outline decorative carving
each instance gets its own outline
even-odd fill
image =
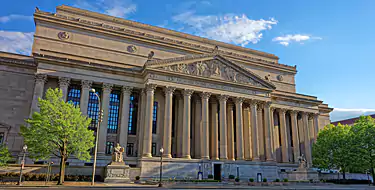
[[[215,46],[212,52],[212,53],[217,54],[219,53],[219,47],[217,46]]]
[[[176,72],[199,76],[210,78],[214,78],[218,79],[225,80],[237,83],[248,84],[255,86],[263,86],[258,82],[257,82],[251,78],[237,71],[231,67],[227,65],[216,59],[212,59],[214,60],[199,61],[189,64],[182,63],[173,65],[169,65],[162,68],[167,71],[171,71]]]
[[[113,85],[114,84],[107,83],[103,83],[103,91],[109,93],[111,92]]]
[[[145,86],[146,92],[151,92],[153,94],[157,86],[156,84],[146,84],[146,88]]]
[[[304,154],[300,155],[302,156],[298,156],[299,168],[302,169],[308,168],[307,162],[305,158]]]
[[[58,81],[60,88],[69,86],[70,82],[70,78],[64,77],[59,77],[59,81]]]
[[[227,95],[219,95],[219,99],[221,103],[223,101],[226,102],[228,100],[229,96]]]
[[[289,110],[289,112],[292,117],[295,116],[296,117],[298,113],[298,111],[296,110]]]
[[[244,100],[245,99],[241,97],[237,97],[236,99],[235,97],[235,103],[238,104],[242,104]]]
[[[92,85],[92,81],[86,80],[82,80],[81,83],[83,89],[90,89]]]
[[[70,36],[68,32],[59,32],[58,34],[58,38],[62,40],[66,40],[69,39]]]
[[[137,47],[133,45],[129,45],[128,47],[127,45],[127,51],[131,53],[136,53],[137,51]]]
[[[202,99],[209,99],[211,95],[211,93],[207,92],[202,92],[200,95]]]
[[[272,104],[272,102],[271,101],[268,101],[264,102],[264,107],[266,108],[270,108]]]
[[[122,86],[122,92],[127,94],[131,94],[133,90],[133,87],[126,86]]]
[[[151,60],[153,58],[154,54],[153,50],[152,52],[151,50],[150,53],[148,55],[148,60]]]
[[[311,120],[315,119],[314,118],[314,114],[313,113],[309,113],[308,115],[308,119]]]
[[[184,89],[183,91],[183,95],[186,96],[191,97],[191,95],[192,95],[194,91],[189,89]]]
[[[264,106],[263,102],[258,102],[257,105],[257,111],[260,112],[263,110],[263,106]]]
[[[279,81],[283,81],[283,76],[282,75],[278,75],[277,78]]]
[[[271,81],[271,75],[269,73],[266,77],[265,75],[265,79],[268,81]]]
[[[35,81],[41,83],[46,83],[47,81],[47,75],[38,73],[39,74],[35,74]]]
[[[166,96],[169,95],[173,95],[174,92],[176,88],[174,87],[173,87],[168,86],[164,88],[164,91]]]
[[[119,145],[121,144],[117,143],[117,146],[113,148],[113,154],[112,161],[117,162],[124,162],[123,159],[124,148]]]
[[[284,115],[286,114],[287,110],[283,108],[280,108],[278,109],[279,113],[280,113]]]

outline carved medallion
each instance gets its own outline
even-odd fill
[[[131,53],[136,53],[137,51],[137,47],[133,45],[129,45],[127,48],[127,51]]]
[[[70,37],[68,32],[59,32],[58,34],[58,38],[62,40],[66,40],[70,38],[68,37]]]
[[[283,76],[282,75],[278,75],[277,78],[279,81],[283,81]]]

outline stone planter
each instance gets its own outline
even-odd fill
[[[248,182],[248,185],[251,186],[260,186],[262,184],[255,182]]]

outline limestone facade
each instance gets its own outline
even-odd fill
[[[238,166],[242,177],[254,177],[260,172],[264,177],[277,178],[280,172],[296,168],[297,157],[303,154],[311,165],[311,145],[314,141],[319,130],[329,123],[329,112],[333,110],[316,97],[296,93],[295,84],[296,67],[280,64],[277,56],[270,54],[152,26],[65,6],[58,6],[56,14],[36,10],[34,16],[36,27],[31,57],[0,52],[0,87],[2,106],[0,110],[0,132],[15,156],[19,154],[23,144],[18,132],[25,119],[38,109],[37,98],[43,96],[47,88],[61,88],[66,100],[71,101],[81,108],[82,113],[94,119],[90,128],[95,128],[95,123],[99,109],[103,109],[104,117],[99,129],[98,166],[104,166],[111,161],[110,151],[112,146],[117,143],[127,148],[126,163],[140,168],[142,177],[153,177],[158,175],[158,157],[163,156],[166,163],[164,171],[170,172],[170,176],[195,176],[197,170],[204,170],[206,176],[211,173],[220,165],[221,176],[235,175]],[[101,108],[89,92],[94,87],[101,97]],[[72,165],[83,165],[88,164],[73,158],[67,161]],[[162,156],[158,151],[161,147],[165,148]]]

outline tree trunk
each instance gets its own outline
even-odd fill
[[[373,178],[372,182],[374,186],[375,184],[375,173],[374,168],[369,169],[372,171],[370,171],[371,173]]]
[[[57,184],[58,185],[63,185],[64,181],[65,171],[65,163],[66,161],[65,156],[62,156],[60,162],[60,175],[59,180]]]
[[[345,174],[345,170],[343,170],[343,178],[344,182],[346,179]]]

